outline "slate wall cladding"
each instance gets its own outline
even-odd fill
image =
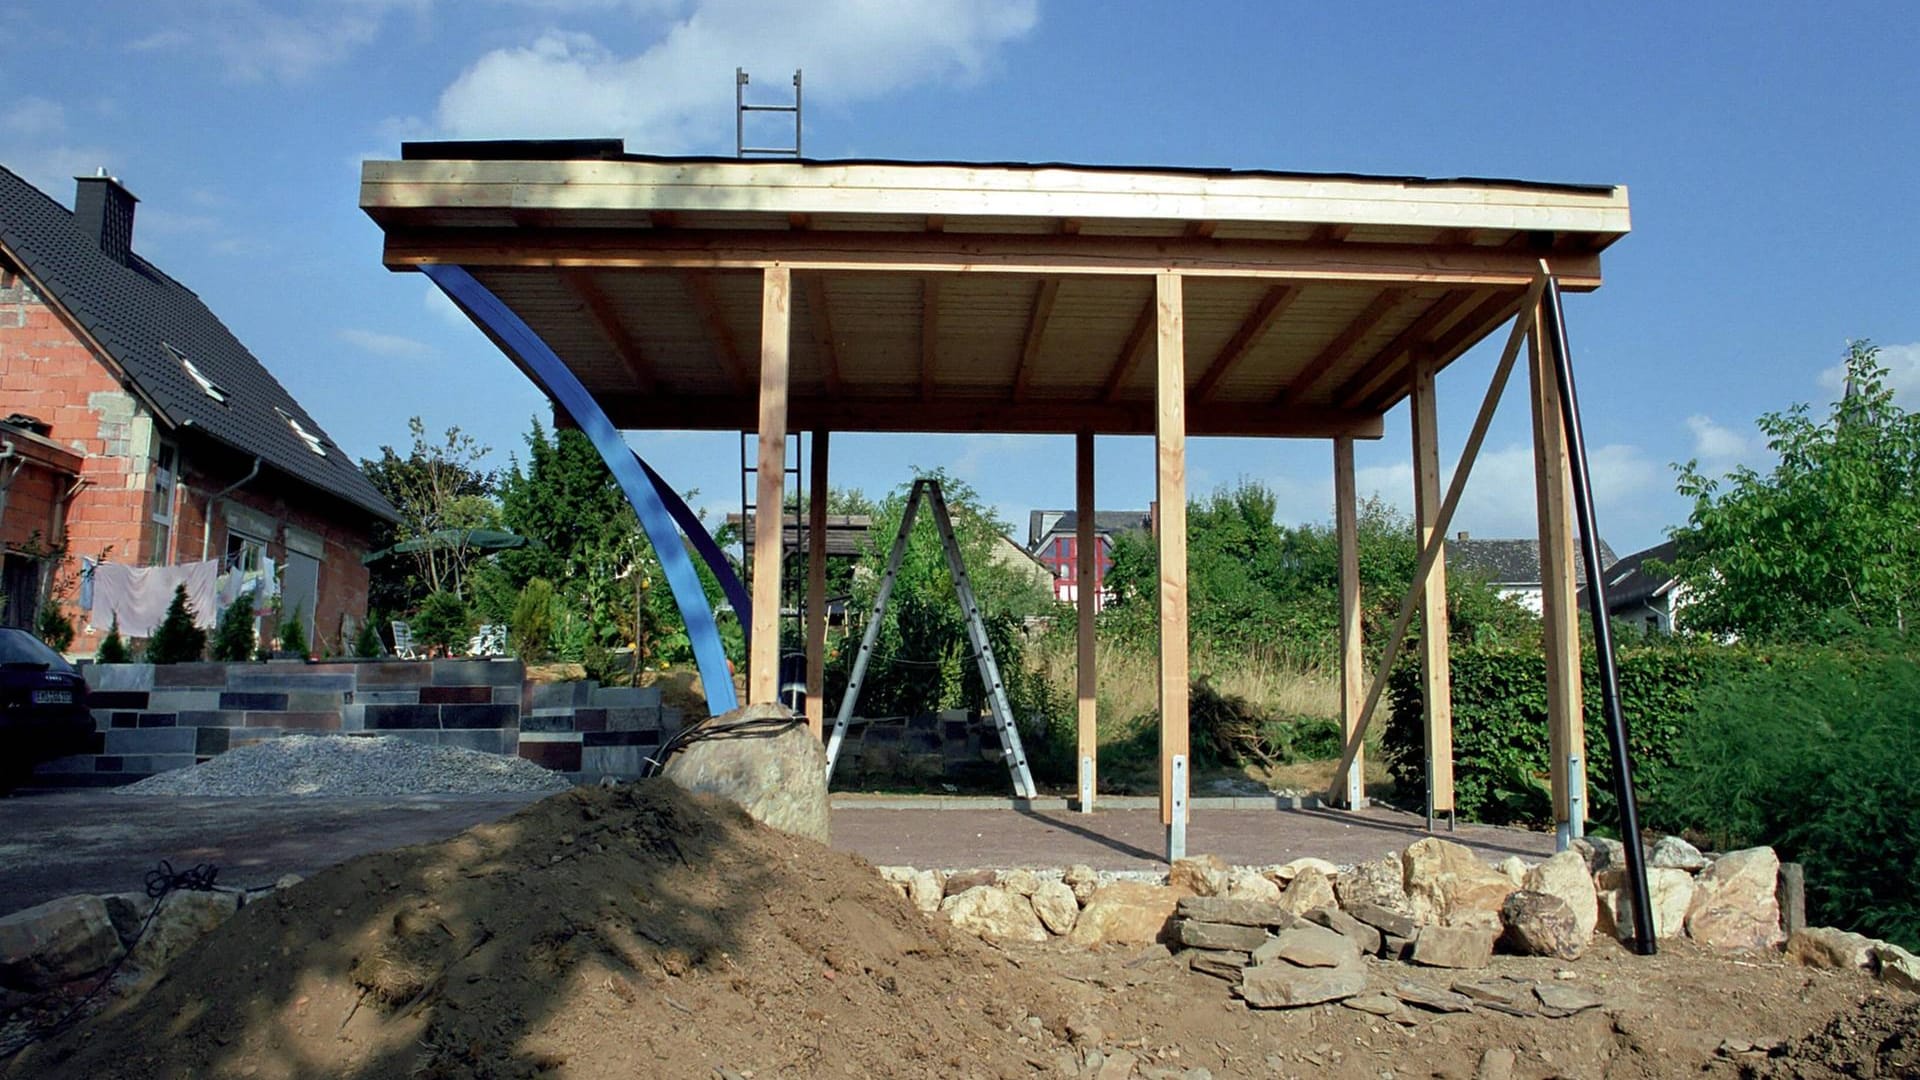
[[[60,759],[40,768],[39,782],[49,786],[122,784],[162,771],[188,766],[229,750],[292,734],[390,735],[426,743],[517,755],[585,780],[637,776],[648,758],[683,723],[679,710],[663,707],[658,689],[602,687],[593,682],[529,684],[518,661],[453,660],[413,662],[304,662],[84,665],[99,735],[96,753]]]

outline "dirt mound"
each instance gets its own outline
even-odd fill
[[[1002,954],[916,914],[861,860],[757,825],[729,804],[689,795],[665,781],[566,792],[446,841],[355,859],[247,908],[187,953],[146,998],[21,1055],[8,1077],[178,1077],[712,1077],[718,1067],[757,1077],[818,1074],[876,1076],[1031,1075],[1028,1055],[1052,1052],[1064,1022],[1049,1011],[1046,989]]]
[[[1788,1043],[1762,1063],[1746,1069],[1744,1075],[1769,1080],[1792,1078],[1864,1077],[1869,1078],[1920,1078],[1920,1000],[1911,997],[1895,1000],[1876,996],[1862,1000],[1857,1009],[1839,1014],[1819,1030]]]

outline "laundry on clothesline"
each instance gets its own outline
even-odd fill
[[[150,637],[163,620],[177,588],[184,585],[196,626],[211,630],[219,615],[215,585],[219,563],[217,559],[200,562],[151,567],[139,567],[105,561],[92,567],[89,625],[102,630],[117,621],[122,634],[131,637]]]

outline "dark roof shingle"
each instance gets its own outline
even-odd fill
[[[1030,512],[1028,551],[1036,550],[1048,536],[1061,533],[1070,533],[1077,530],[1077,511],[1035,510]],[[1151,528],[1151,512],[1145,510],[1105,511],[1095,510],[1095,533],[1106,535]]]
[[[1481,576],[1496,584],[1515,585],[1537,585],[1541,584],[1540,571],[1539,543],[1537,539],[1477,539],[1461,537],[1448,540],[1445,545],[1446,562],[1450,569]],[[1579,554],[1580,539],[1576,536],[1574,542],[1574,563],[1576,587],[1584,586],[1585,579],[1584,561]],[[1617,560],[1615,553],[1603,538],[1598,547],[1603,568],[1612,567]]]
[[[75,224],[73,212],[0,165],[0,246],[113,357],[169,427],[191,429],[244,453],[257,456],[274,468],[377,517],[393,520],[394,509],[349,457],[195,294],[135,253],[125,264],[101,251],[100,242]],[[228,396],[224,404],[206,394],[168,348],[185,356]],[[290,417],[321,440],[326,455],[316,454],[287,421]]]

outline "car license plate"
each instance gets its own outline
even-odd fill
[[[72,690],[35,690],[33,694],[33,701],[37,704],[72,704],[73,700]]]

